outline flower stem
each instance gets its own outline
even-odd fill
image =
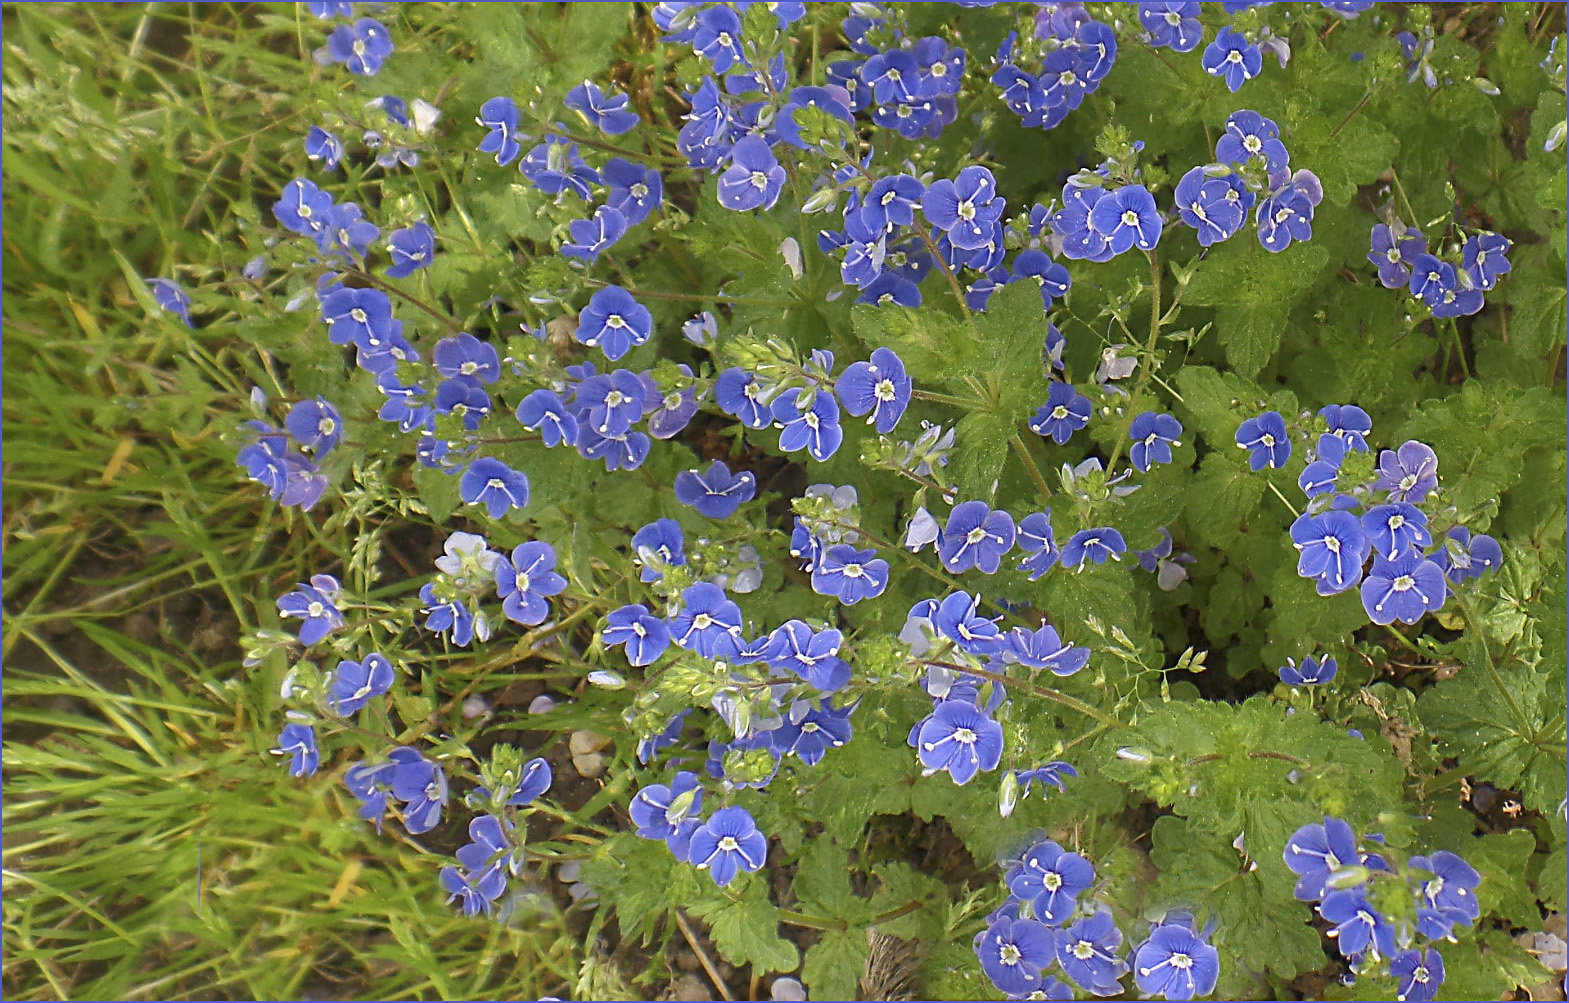
[[[1127,727],[1123,723],[1088,704],[1052,688],[1040,686],[1032,681],[1015,679],[989,670],[936,660],[923,660],[922,664],[926,664],[972,675],[1010,686],[1021,687],[1032,695],[1056,702],[1087,716],[1108,727],[1117,728]]]

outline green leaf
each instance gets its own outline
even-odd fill
[[[829,838],[820,837],[807,843],[797,862],[797,872],[792,886],[804,913],[841,920],[852,925],[864,923],[872,914],[866,901],[855,894],[849,883],[851,868],[847,852],[840,844]]]
[[[870,900],[873,914],[882,915],[905,907],[912,902],[940,902],[945,894],[945,888],[941,882],[901,861],[873,865],[872,874],[877,886]],[[931,908],[922,908],[890,920],[879,922],[877,928],[888,935],[908,940],[929,939],[936,933],[939,918]]]
[[[1328,252],[1314,244],[1296,244],[1279,253],[1269,253],[1254,240],[1239,249],[1236,240],[1222,246],[1224,250],[1211,254],[1188,286],[1187,302],[1197,306],[1216,306],[1216,330],[1229,364],[1242,378],[1256,377],[1273,356],[1280,343],[1292,307],[1318,284],[1319,274],[1329,260]]]
[[[868,946],[864,930],[853,926],[849,931],[825,930],[818,941],[807,950],[802,970],[802,976],[812,1000],[855,1000],[860,978],[865,970]]]
[[[722,900],[717,905],[711,902],[690,906],[691,912],[709,923],[711,936],[726,960],[737,966],[751,965],[756,974],[794,971],[801,961],[795,944],[779,935],[779,909],[768,899],[767,882],[764,876],[743,877],[739,901]]]
[[[1524,455],[1556,434],[1561,438],[1565,415],[1562,398],[1542,387],[1524,388],[1468,381],[1458,394],[1426,403],[1394,432],[1391,445],[1413,438],[1431,445],[1439,456],[1439,475],[1450,502],[1464,512],[1502,494],[1519,479]]]
[[[1219,920],[1211,940],[1224,957],[1233,957],[1255,972],[1269,971],[1286,980],[1326,964],[1318,931],[1311,926],[1312,907],[1292,898],[1293,880],[1284,867],[1250,869],[1250,861],[1232,845],[1233,836],[1206,830],[1187,820],[1169,816],[1158,819],[1154,825],[1152,858],[1161,873],[1148,899],[1155,903],[1188,905]],[[1245,972],[1224,970],[1214,998],[1247,999],[1252,982]],[[1272,852],[1278,865],[1279,849],[1261,844],[1250,832],[1244,836],[1248,851],[1261,859]]]
[[[1526,807],[1547,813],[1554,811],[1564,795],[1566,677],[1560,667],[1537,671],[1519,664],[1498,668],[1499,686],[1480,659],[1470,662],[1457,676],[1435,684],[1419,697],[1418,711],[1429,732],[1437,738],[1441,755],[1457,758],[1464,773],[1502,788],[1518,790]],[[1518,722],[1502,691],[1507,691],[1527,721]]]
[[[1003,416],[974,410],[959,420],[955,430],[955,443],[949,471],[960,498],[988,500],[992,498],[1009,451],[1009,441],[1015,433],[1014,422]]]

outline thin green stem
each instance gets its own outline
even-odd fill
[[[1120,728],[1127,727],[1123,723],[1092,706],[1057,690],[1039,685],[1031,681],[1017,679],[985,669],[937,660],[924,660],[920,663],[972,675],[1008,686],[1023,689],[1032,695],[1058,703],[1093,719],[1109,728]]]
[[[950,405],[963,408],[967,410],[973,410],[985,407],[985,402],[978,400],[918,389],[911,392],[914,399]]]
[[[1295,519],[1301,514],[1271,481],[1266,480],[1266,483],[1270,490],[1292,514]]]
[[[1452,592],[1469,629],[1473,632],[1482,650],[1486,669],[1495,686],[1501,694],[1513,717],[1520,725],[1520,737],[1529,737],[1534,735],[1532,723],[1518,703],[1504,680],[1493,659],[1485,636],[1485,632],[1469,600],[1459,592]]]
[[[626,286],[621,287],[636,298],[688,302],[709,302],[743,304],[792,308],[801,306],[795,299],[760,297],[735,296],[718,293],[689,293],[652,290]],[[601,280],[587,279],[589,286],[599,287],[612,284]]]
[[[1136,415],[1153,373],[1155,348],[1164,319],[1162,313],[1162,275],[1157,253],[1152,250],[1145,253],[1150,263],[1151,279],[1151,304],[1149,332],[1138,378],[1127,410],[1130,415]],[[1119,436],[1105,469],[1109,475],[1116,468],[1128,437],[1124,434]]]
[[[1051,492],[1041,472],[1018,431],[1011,437],[1010,444],[1025,466],[1036,486],[1043,500],[1051,498]]]

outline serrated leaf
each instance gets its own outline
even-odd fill
[[[865,970],[868,948],[864,930],[854,927],[846,931],[831,930],[823,932],[818,941],[807,950],[802,969],[802,976],[812,1000],[847,1000],[856,998],[859,981]]]
[[[1457,758],[1465,774],[1506,789],[1518,790],[1526,807],[1547,813],[1554,811],[1564,796],[1566,678],[1561,667],[1549,667],[1539,672],[1518,664],[1498,668],[1499,686],[1483,663],[1474,659],[1454,678],[1437,683],[1419,697],[1418,711],[1426,728],[1438,741],[1440,754]],[[1507,690],[1526,722],[1519,721],[1502,692]]]
[[[751,965],[756,974],[794,971],[801,961],[795,944],[779,935],[779,909],[768,899],[767,882],[759,876],[744,878],[739,901],[724,900],[717,904],[692,905],[691,912],[709,923],[711,936],[726,960],[735,965]]]

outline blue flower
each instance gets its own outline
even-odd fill
[[[1035,413],[1028,423],[1030,429],[1043,437],[1049,437],[1059,444],[1065,444],[1074,432],[1088,426],[1092,405],[1089,398],[1076,392],[1071,385],[1063,382],[1053,382],[1048,393],[1048,399]]]
[[[322,319],[328,326],[328,337],[331,343],[340,345],[353,344],[363,349],[372,350],[392,334],[391,302],[387,294],[379,290],[366,288],[338,288],[321,299],[319,306]]]
[[[1278,412],[1270,411],[1241,423],[1235,437],[1238,447],[1250,450],[1250,470],[1257,471],[1267,466],[1273,468],[1283,467],[1291,455],[1292,448],[1283,417]]]
[[[556,393],[548,389],[541,388],[532,392],[521,401],[516,410],[516,417],[525,428],[540,431],[545,446],[554,447],[564,443],[574,445],[578,437],[578,425],[575,417]]]
[[[385,271],[388,278],[403,278],[418,270],[429,267],[434,255],[434,231],[425,221],[417,221],[412,226],[394,231],[388,238],[388,251],[394,263]]]
[[[1151,36],[1151,43],[1157,47],[1168,47],[1178,52],[1185,53],[1197,47],[1203,36],[1203,28],[1199,19],[1200,10],[1198,2],[1144,2],[1138,4],[1137,15],[1142,26]]]
[[[322,20],[351,17],[353,13],[354,3],[343,0],[336,2],[309,2],[306,6],[315,17]]]
[[[408,747],[392,749],[388,756],[393,765],[390,776],[391,795],[404,803],[402,817],[405,828],[413,836],[429,831],[439,823],[448,798],[448,785],[441,766],[424,758],[418,750]]]
[[[607,645],[625,644],[627,660],[634,666],[643,666],[654,663],[669,646],[670,636],[665,621],[651,615],[647,607],[640,604],[631,604],[612,611],[607,618],[607,626],[601,635]]]
[[[786,175],[764,139],[749,135],[737,142],[731,151],[728,166],[718,180],[718,201],[726,208],[737,211],[771,208],[779,197]]]
[[[519,171],[545,194],[554,195],[569,193],[585,201],[591,198],[591,186],[600,180],[598,173],[583,160],[575,143],[558,135],[551,134],[527,152],[519,163]]]
[[[1322,191],[1316,176],[1302,169],[1292,181],[1258,202],[1255,211],[1255,220],[1261,245],[1270,252],[1277,253],[1286,249],[1292,241],[1305,241],[1312,237],[1311,225],[1315,207],[1321,199]]]
[[[1066,851],[1054,841],[1043,840],[1028,847],[1006,873],[1005,882],[1011,894],[1031,904],[1035,915],[1047,924],[1058,925],[1068,919],[1077,909],[1077,897],[1095,881],[1095,870],[1092,864],[1080,854]]]
[[[393,667],[386,657],[378,653],[372,653],[361,662],[341,660],[332,676],[329,701],[335,712],[342,716],[347,716],[358,712],[371,698],[383,695],[390,691],[395,675]]]
[[[648,414],[648,433],[657,439],[670,439],[685,429],[697,412],[697,389],[695,383],[688,383],[684,388],[677,390],[672,388],[659,398],[658,406]],[[646,384],[653,386],[657,396],[658,384],[653,381],[650,373],[646,371],[640,374]],[[677,367],[684,378],[691,379],[692,371],[684,362]]]
[[[525,508],[529,500],[529,487],[526,475],[493,458],[485,457],[476,460],[468,466],[460,480],[458,493],[466,504],[485,504],[491,519],[501,519],[510,508]]]
[[[535,758],[524,764],[521,777],[516,787],[511,791],[506,800],[507,805],[518,807],[526,806],[550,789],[553,783],[553,773],[547,759]],[[484,800],[491,800],[491,794],[485,787],[478,787],[476,793]]]
[[[1300,902],[1321,900],[1329,889],[1330,878],[1342,869],[1357,866],[1359,862],[1355,833],[1347,823],[1339,819],[1326,816],[1323,822],[1302,826],[1293,833],[1283,849],[1283,858],[1288,868],[1300,876],[1293,893]]]
[[[1019,800],[1026,798],[1035,782],[1040,782],[1042,790],[1041,799],[1046,798],[1046,785],[1053,785],[1060,791],[1065,791],[1065,777],[1078,777],[1080,773],[1071,765],[1064,761],[1056,760],[1039,767],[1015,772],[1016,781],[1020,784]]]
[[[1221,29],[1216,38],[1204,51],[1201,61],[1204,70],[1211,75],[1223,77],[1230,91],[1235,92],[1248,80],[1258,75],[1262,68],[1262,53],[1258,46],[1248,42],[1245,36],[1230,26]]]
[[[1397,999],[1405,1003],[1428,1003],[1436,998],[1436,994],[1445,979],[1445,969],[1440,952],[1429,946],[1425,950],[1413,949],[1402,951],[1390,961],[1390,975],[1398,980]]]
[[[1001,559],[1012,547],[1016,537],[1016,529],[1011,515],[1003,510],[993,511],[982,501],[970,501],[956,505],[940,538],[939,552],[944,568],[953,573],[960,573],[974,566],[987,574],[995,574],[999,568]]]
[[[755,496],[756,478],[751,472],[742,470],[732,474],[727,465],[719,460],[714,460],[704,474],[694,469],[680,472],[676,476],[674,486],[677,499],[681,504],[692,506],[701,514],[711,519],[724,519],[734,514],[744,502],[751,500]]]
[[[1116,926],[1109,910],[1102,909],[1096,913],[1071,925],[1057,935],[1057,957],[1064,971],[1080,988],[1101,996],[1112,995],[1122,991],[1118,981],[1127,970],[1127,964],[1115,955],[1123,941],[1122,933]]]
[[[775,121],[775,129],[779,139],[792,147],[804,150],[809,148],[800,133],[800,125],[797,121],[797,113],[801,108],[812,107],[838,118],[847,125],[853,126],[853,117],[848,93],[841,88],[816,86],[798,86],[791,90]]]
[[[1429,856],[1412,856],[1408,863],[1413,870],[1428,872],[1432,877],[1422,882],[1417,894],[1418,905],[1439,912],[1448,920],[1471,926],[1480,915],[1480,908],[1475,892],[1481,880],[1479,873],[1461,857],[1449,851],[1439,851]]]
[[[715,6],[704,10],[697,18],[694,32],[691,39],[694,51],[709,60],[715,74],[724,74],[737,64],[747,65],[740,47],[742,26],[738,14],[731,8],[724,6]]]
[[[1022,627],[1016,627],[1007,634],[1008,648],[1001,653],[1004,661],[1023,665],[1035,669],[1048,668],[1056,675],[1064,677],[1075,674],[1086,665],[1091,654],[1089,647],[1073,647],[1062,640],[1052,625],[1043,625],[1034,632]]]
[[[1032,513],[1018,523],[1018,544],[1025,554],[1018,562],[1018,568],[1028,573],[1030,581],[1039,580],[1058,560],[1060,555],[1055,543],[1050,510],[1040,513]]]
[[[591,347],[600,347],[610,361],[618,360],[634,347],[645,343],[653,332],[652,314],[620,286],[610,285],[596,291],[580,314],[574,336],[577,341]]]
[[[542,623],[550,613],[546,597],[557,595],[566,588],[567,581],[554,570],[557,558],[553,549],[547,542],[529,541],[519,545],[512,551],[510,559],[495,562],[493,569],[498,591],[503,600],[503,609],[507,618],[527,627]]]
[[[1145,411],[1133,420],[1129,430],[1129,436],[1134,442],[1129,452],[1129,459],[1133,466],[1142,472],[1147,471],[1153,463],[1172,463],[1171,447],[1181,445],[1177,438],[1183,431],[1181,423],[1171,415]]]
[[[303,620],[299,635],[300,644],[308,646],[314,644],[332,631],[341,628],[345,623],[336,605],[340,589],[338,581],[331,575],[314,575],[309,584],[299,583],[296,591],[285,594],[278,599],[279,616],[284,617],[299,617]]]
[[[351,25],[341,25],[334,29],[326,41],[326,51],[330,61],[345,64],[352,73],[363,75],[375,75],[395,48],[386,29],[380,22],[370,18],[361,18]]]
[[[390,781],[393,763],[366,763],[357,761],[350,764],[345,771],[344,780],[345,787],[362,803],[356,814],[362,820],[372,822],[380,833],[382,823],[387,807],[387,797],[390,792]]]
[[[1401,445],[1398,450],[1382,450],[1379,460],[1379,475],[1373,486],[1374,490],[1389,491],[1388,501],[1419,503],[1438,485],[1437,471],[1438,460],[1435,452],[1428,446],[1416,440],[1409,440]]]
[[[1362,517],[1363,529],[1374,552],[1391,561],[1410,550],[1425,548],[1433,541],[1427,528],[1427,514],[1406,501],[1371,507]]]
[[[1356,888],[1330,891],[1317,908],[1321,916],[1334,926],[1326,935],[1335,940],[1339,951],[1346,958],[1356,958],[1370,952],[1373,958],[1393,956],[1395,950],[1393,925],[1369,903],[1363,889]]]
[[[1134,951],[1132,964],[1136,984],[1142,993],[1149,995],[1158,994],[1169,1000],[1185,1001],[1208,995],[1214,990],[1220,970],[1218,951],[1190,927],[1176,922],[1165,922],[1153,928],[1148,938]]]
[[[1050,967],[1056,957],[1053,932],[1037,920],[1001,916],[977,937],[974,945],[983,970],[1000,992],[1023,999],[1043,987],[1042,970]]]
[[[1246,219],[1246,208],[1234,182],[1235,174],[1218,176],[1211,173],[1215,168],[1201,166],[1192,168],[1179,180],[1174,193],[1175,204],[1181,221],[1196,230],[1200,245],[1205,247],[1228,239],[1240,230]]]
[[[1462,248],[1462,266],[1476,286],[1483,290],[1491,290],[1496,286],[1499,276],[1510,271],[1512,266],[1506,256],[1512,245],[1508,239],[1495,232],[1483,232],[1467,237]]]
[[[325,231],[333,204],[331,196],[309,180],[302,178],[295,178],[286,185],[279,200],[273,204],[273,215],[282,226],[294,233],[317,238]]]
[[[420,589],[421,610],[426,616],[425,628],[435,633],[452,633],[452,643],[460,647],[466,647],[473,641],[475,634],[475,618],[473,613],[463,601],[455,598],[443,599],[437,595],[434,583],[428,583]]]
[[[1316,457],[1306,465],[1298,480],[1300,489],[1310,498],[1335,491],[1341,466],[1347,451],[1346,441],[1335,435],[1327,433],[1320,436],[1315,452]]]
[[[1279,138],[1279,129],[1275,122],[1251,110],[1240,110],[1228,117],[1223,136],[1216,142],[1215,155],[1218,161],[1242,167],[1256,159],[1261,160],[1267,174],[1276,175],[1288,170],[1289,154]]]
[[[741,871],[754,872],[761,868],[767,857],[767,839],[757,828],[752,816],[742,807],[730,806],[717,811],[692,835],[687,859],[699,869],[708,869],[717,885],[725,888]]]
[[[1414,227],[1405,227],[1403,233],[1397,236],[1395,228],[1383,223],[1377,223],[1372,229],[1370,235],[1370,249],[1366,258],[1378,268],[1379,281],[1385,288],[1394,289],[1407,288],[1411,274],[1411,265],[1418,257],[1427,253],[1426,243],[1421,231]]]
[[[773,420],[782,427],[779,444],[781,451],[790,452],[805,449],[812,457],[820,462],[826,461],[836,452],[843,440],[843,432],[839,423],[839,406],[832,394],[825,389],[819,389],[812,393],[810,403],[804,410],[797,405],[804,392],[793,388],[784,392],[772,404]]]
[[[318,396],[313,400],[300,401],[291,407],[284,424],[290,435],[302,448],[316,453],[319,458],[329,452],[339,441],[342,431],[342,420],[336,409],[323,398]]]
[[[596,261],[601,251],[615,244],[625,233],[628,226],[626,217],[618,210],[607,205],[596,208],[590,220],[572,220],[568,225],[570,240],[562,245],[561,252],[564,256],[580,258],[590,265]]]
[[[919,758],[927,774],[947,770],[955,784],[964,785],[979,772],[994,770],[999,763],[1004,741],[1002,727],[982,710],[966,700],[950,699],[939,701],[931,716],[920,727],[915,740]]]
[[[663,202],[663,182],[658,170],[617,157],[610,159],[600,171],[602,183],[607,187],[606,204],[621,213],[629,227],[638,224],[648,217]]]
[[[641,420],[645,413],[643,387],[638,375],[628,370],[616,370],[608,374],[598,374],[585,379],[578,385],[573,403],[580,413],[580,425],[585,424],[606,437],[624,436],[630,430],[632,425]],[[587,422],[581,422],[581,416],[586,411]]]
[[[830,545],[813,564],[811,571],[812,589],[819,594],[836,596],[844,605],[852,605],[864,599],[875,598],[883,593],[889,582],[889,562],[876,557],[876,549],[858,550],[847,543]]]
[[[1126,544],[1119,531],[1110,526],[1078,531],[1062,548],[1060,558],[1063,566],[1082,571],[1087,561],[1102,565],[1109,559],[1120,561],[1120,557],[1126,550]]]
[[[640,580],[644,582],[658,581],[663,577],[665,565],[682,566],[688,563],[683,551],[684,539],[680,525],[673,519],[662,518],[640,528],[633,536],[631,542],[635,563],[641,567]]]
[[[1013,270],[1015,279],[1033,278],[1040,287],[1044,308],[1050,310],[1055,300],[1065,296],[1072,284],[1071,276],[1066,267],[1059,262],[1052,260],[1043,250],[1027,249],[1018,254],[1014,261]],[[1049,356],[1054,346],[1052,336],[1048,333],[1047,352]],[[1061,368],[1060,355],[1052,360],[1055,368]],[[1057,330],[1053,324],[1048,331]],[[1059,331],[1056,340],[1062,340]]]
[[[1005,643],[1000,630],[995,622],[978,614],[979,596],[971,597],[967,592],[956,591],[945,598],[930,615],[932,626],[940,633],[957,643],[961,649],[971,654],[981,655],[1000,651]]]
[[[577,444],[578,452],[586,459],[603,459],[607,472],[624,468],[630,470],[638,468],[647,457],[651,441],[647,435],[641,432],[632,432],[620,435],[605,435],[589,426],[584,426],[581,430]]]
[[[1341,510],[1333,510],[1315,516],[1304,513],[1293,522],[1290,533],[1293,544],[1299,552],[1298,574],[1303,577],[1317,579],[1319,595],[1331,595],[1353,587],[1361,580],[1362,568],[1371,547],[1360,521],[1354,514]]]
[[[822,760],[828,749],[842,747],[853,737],[849,717],[857,704],[852,703],[837,710],[807,701],[796,701],[791,705],[782,725],[767,734],[773,748],[780,756],[795,755],[804,765],[814,766]]]
[[[965,250],[984,248],[991,239],[993,227],[999,221],[1006,207],[1005,201],[997,196],[995,180],[991,172],[983,166],[975,165],[962,169],[954,180],[942,179],[933,182],[923,193],[921,204],[926,218],[933,226],[947,234],[954,247]]]
[[[274,755],[287,755],[291,757],[289,769],[291,776],[301,778],[313,775],[319,767],[320,759],[313,727],[307,724],[297,723],[289,723],[282,728],[277,740],[279,747],[271,750]]]
[[[1349,448],[1359,452],[1368,452],[1368,447],[1364,437],[1372,428],[1371,417],[1362,409],[1354,405],[1329,405],[1319,410],[1318,415],[1326,420],[1330,433],[1343,440]]]
[[[635,127],[640,120],[636,112],[627,110],[629,101],[625,94],[616,93],[608,96],[593,82],[585,81],[567,93],[563,101],[564,106],[578,112],[590,124],[595,126],[608,135],[620,135]]]
[[[664,840],[676,860],[687,861],[692,837],[703,824],[700,817],[703,795],[696,774],[690,771],[680,771],[669,785],[655,784],[642,787],[633,798],[629,806],[629,814],[640,838]]]
[[[1312,656],[1304,657],[1299,667],[1294,659],[1288,658],[1288,664],[1278,670],[1280,679],[1287,684],[1293,686],[1310,686],[1328,683],[1336,676],[1338,667],[1335,658],[1325,657],[1321,662]]]
[[[1464,526],[1455,526],[1446,532],[1443,543],[1437,554],[1437,562],[1450,582],[1458,584],[1477,577],[1500,566],[1503,558],[1501,547],[1495,539],[1485,534],[1472,535]]]
[[[915,210],[920,206],[926,187],[916,178],[907,174],[897,174],[875,180],[859,207],[859,221],[872,234],[882,234],[900,227],[913,226]]]
[[[441,884],[449,893],[449,902],[457,898],[466,917],[489,913],[493,904],[505,891],[509,874],[516,874],[521,865],[520,852],[513,848],[500,820],[491,815],[480,815],[471,820],[469,830],[472,842],[459,848],[455,854],[462,867],[444,867],[440,873]]]
[[[686,720],[692,708],[686,708],[674,715],[664,729],[657,734],[644,736],[638,743],[637,756],[639,763],[646,764],[655,758],[660,750],[674,746],[679,740]],[[623,607],[624,610],[634,607]]]
[[[327,170],[334,170],[345,155],[345,150],[340,138],[320,126],[312,126],[308,132],[304,142],[305,151],[308,159],[312,161],[321,161]]]
[[[1160,237],[1163,221],[1150,192],[1143,185],[1125,185],[1114,190],[1097,200],[1090,214],[1090,225],[1108,241],[1112,255],[1120,254],[1135,246],[1147,251],[1155,247]]]
[[[738,651],[741,634],[741,617],[738,605],[727,598],[723,589],[708,582],[699,582],[682,591],[681,608],[668,624],[671,638],[678,646],[692,650],[707,658],[723,658],[732,656]]]
[[[1361,586],[1363,606],[1374,623],[1387,624],[1397,620],[1403,623],[1414,623],[1427,612],[1436,611],[1442,607],[1447,596],[1447,583],[1440,566],[1413,549],[1392,561],[1377,555]]]
[[[457,335],[441,339],[432,350],[432,364],[443,377],[465,379],[477,384],[488,384],[496,382],[501,376],[500,361],[495,347],[466,332],[462,332]]]
[[[357,262],[364,258],[371,245],[380,235],[379,228],[364,219],[362,211],[358,205],[352,202],[345,202],[331,206],[324,230],[317,235],[318,245],[323,253]]]
[[[772,410],[764,395],[764,388],[754,375],[737,367],[732,367],[719,374],[714,387],[714,400],[724,412],[736,417],[748,428],[759,429],[768,427],[773,419]]]
[[[892,432],[908,405],[912,392],[912,381],[906,374],[903,363],[893,351],[884,346],[873,351],[869,362],[860,361],[850,364],[839,377],[834,388],[846,411],[853,416],[867,415],[867,424],[874,424],[878,432],[884,435]]]
[[[761,650],[762,658],[772,666],[792,672],[821,692],[832,692],[842,688],[851,678],[851,667],[836,654],[842,643],[842,633],[834,629],[814,631],[800,619],[792,619],[774,630]]]
[[[494,154],[497,165],[507,165],[521,153],[520,140],[530,138],[518,132],[519,120],[519,111],[516,105],[510,98],[499,96],[488,100],[482,105],[476,123],[490,130],[478,147],[479,152]]]

